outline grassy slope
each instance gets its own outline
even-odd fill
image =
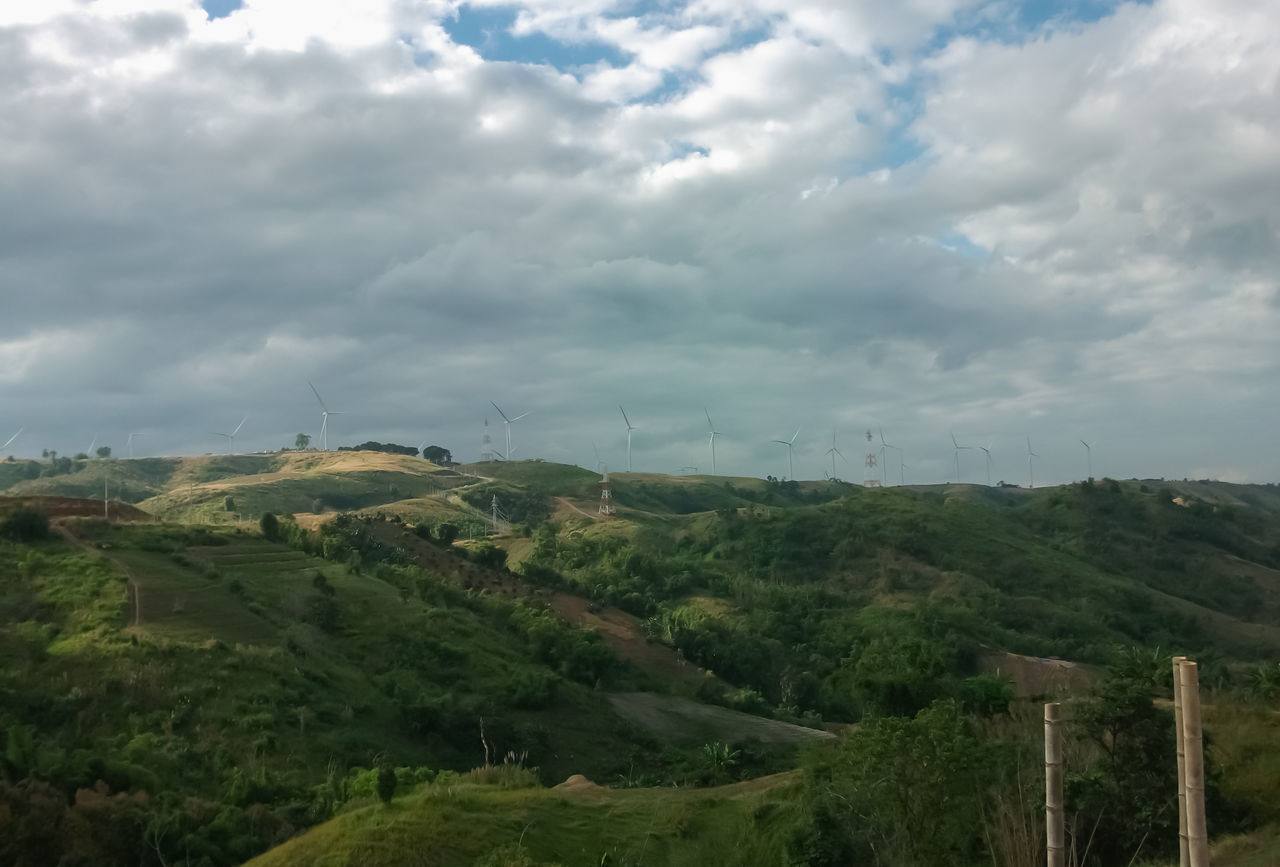
[[[484,761],[478,723],[484,715],[492,749],[524,751],[552,782],[577,771],[611,779],[632,761],[647,762],[649,746],[637,745],[602,693],[564,679],[533,660],[526,638],[443,584],[430,603],[376,578],[229,530],[102,526],[89,521],[78,528],[92,541],[82,550],[61,539],[26,547],[0,544],[0,650],[7,661],[0,675],[0,727],[31,726],[38,740],[37,774],[73,787],[90,785],[104,771],[78,767],[94,755],[106,760],[110,786],[221,800],[254,796],[270,803],[309,798],[307,789],[324,781],[331,762],[340,769],[371,765],[380,754],[400,766],[466,769]],[[541,709],[520,709],[508,697],[516,679],[529,676],[558,680],[552,701]],[[323,574],[336,602],[337,628],[323,631],[310,618],[315,575]],[[238,773],[259,780],[260,795],[233,796]],[[133,614],[130,578],[141,598],[142,625],[127,628]],[[427,706],[417,727],[405,708]]]
[[[492,786],[430,784],[387,807],[376,805],[342,815],[250,862],[257,867],[283,867],[287,865],[429,865],[443,867],[472,865],[501,848],[520,844],[531,862],[596,867],[601,864],[752,865],[782,863],[783,845],[790,822],[786,781],[774,778],[712,789],[503,789]]]

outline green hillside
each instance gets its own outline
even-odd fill
[[[768,779],[709,789],[603,789],[585,781],[551,789],[525,786],[513,788],[456,781],[431,783],[387,807],[371,806],[349,812],[251,862],[254,867],[283,867],[287,865],[430,865],[436,867],[521,864],[596,867],[601,864],[748,865],[784,863],[786,837],[794,822],[793,786],[785,779]]]
[[[235,530],[172,526],[112,526],[96,520],[70,520],[63,535],[27,544],[0,543],[0,644],[6,663],[0,674],[0,730],[5,733],[0,835],[23,828],[22,852],[89,852],[97,863],[146,861],[140,828],[156,826],[168,836],[167,859],[190,849],[213,864],[234,863],[328,815],[359,768],[383,761],[429,774],[442,769],[464,770],[514,752],[552,781],[580,771],[611,779],[638,762],[656,768],[670,765],[656,754],[652,740],[632,734],[595,686],[633,686],[625,668],[589,633],[572,630],[539,610],[489,597],[472,596],[421,570],[345,558],[346,566]],[[52,791],[72,798],[52,814],[40,806]],[[9,851],[0,849],[4,863],[47,863]],[[148,792],[145,805],[129,793]]]
[[[234,864],[325,820],[263,863],[472,863],[705,863],[713,851],[731,863],[1017,864],[1010,842],[1038,822],[1038,699],[1057,694],[1071,701],[1078,770],[1072,782],[1078,820],[1098,829],[1090,863],[1158,862],[1167,852],[1168,803],[1138,807],[1166,789],[1168,657],[1181,652],[1200,661],[1212,766],[1214,834],[1244,833],[1280,819],[1280,662],[1280,488],[1207,482],[1107,481],[1034,490],[966,485],[866,489],[844,483],[615,473],[615,518],[599,516],[599,476],[581,469],[534,460],[443,468],[416,458],[372,452],[292,452],[272,456],[0,463],[3,493],[99,496],[103,474],[117,494],[168,523],[115,526],[93,519],[60,519],[50,539],[0,542],[0,649],[17,662],[0,674],[0,841],[19,830],[26,861],[0,848],[0,862],[35,863],[49,851],[101,863]],[[808,758],[784,786],[727,791],[695,788],[796,767],[798,742]],[[535,780],[546,786],[580,773],[620,791],[483,787],[486,778]],[[1244,864],[1275,851],[1265,830],[1222,845]],[[380,767],[393,768],[404,796],[387,808],[372,805]],[[1116,730],[1141,733],[1110,758]],[[974,791],[984,812],[976,818],[957,806]],[[506,522],[495,536],[487,521],[495,501]],[[1163,769],[1134,779],[1127,768]],[[691,792],[636,788],[678,784]]]

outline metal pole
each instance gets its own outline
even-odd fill
[[[1065,843],[1063,801],[1063,762],[1060,724],[1061,718],[1061,704],[1056,702],[1044,704],[1045,739],[1044,744],[1045,756],[1047,867],[1064,867]]]
[[[1183,710],[1180,666],[1187,660],[1184,656],[1173,657],[1173,694],[1175,719],[1178,790],[1177,798],[1179,823],[1179,867],[1189,867],[1190,861],[1187,827],[1187,802],[1185,756],[1185,744],[1183,736],[1184,715]]]
[[[1201,712],[1198,679],[1198,667],[1196,661],[1184,660],[1179,667],[1182,703],[1186,796],[1189,867],[1206,867],[1210,866],[1204,794],[1204,778]]]

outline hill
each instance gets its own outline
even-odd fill
[[[236,529],[163,525],[122,525],[70,518],[51,539],[27,544],[0,543],[0,647],[7,662],[0,676],[0,727],[6,743],[0,788],[0,839],[19,825],[25,852],[90,853],[96,862],[138,862],[154,845],[170,859],[185,849],[218,864],[237,862],[331,813],[360,769],[385,761],[410,768],[463,770],[513,752],[554,780],[581,770],[612,779],[636,762],[652,768],[670,767],[652,739],[634,733],[595,686],[628,687],[637,682],[593,635],[568,628],[535,607],[470,594],[422,570],[354,560],[344,565]],[[169,843],[143,841],[143,826],[162,829]],[[0,847],[0,861],[34,863]],[[44,806],[50,793],[64,806],[50,813]]]
[[[607,789],[578,777],[552,789],[534,787],[506,788],[462,782],[436,782],[394,802],[390,809],[374,805],[347,813],[249,863],[257,867],[284,867],[288,865],[428,865],[446,867],[480,864],[555,864],[594,867],[601,864],[751,865],[784,863],[786,833],[790,832],[795,807],[787,801],[795,779],[783,776],[709,789]]]

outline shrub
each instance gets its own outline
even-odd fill
[[[390,804],[397,788],[397,779],[395,771],[389,763],[384,763],[378,768],[377,791],[379,799],[385,804]]]
[[[260,527],[262,534],[267,540],[275,542],[280,540],[280,527],[278,518],[272,512],[264,512],[260,519]]]
[[[47,538],[50,534],[50,525],[48,516],[42,511],[28,506],[19,506],[0,517],[0,536],[21,543],[27,543]]]

